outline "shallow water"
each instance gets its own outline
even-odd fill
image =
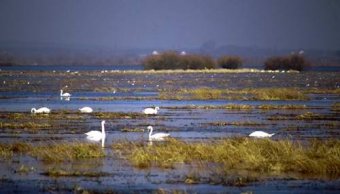
[[[255,130],[262,130],[276,134],[273,139],[290,139],[307,140],[313,138],[340,138],[339,124],[339,114],[331,108],[340,98],[339,94],[309,94],[310,101],[262,101],[240,100],[161,100],[157,97],[161,88],[188,88],[203,87],[224,88],[291,87],[306,89],[308,83],[319,89],[334,89],[338,87],[340,79],[336,73],[323,73],[313,72],[297,74],[261,74],[253,73],[231,74],[180,74],[176,75],[166,74],[134,74],[87,72],[81,75],[71,75],[66,73],[36,72],[10,72],[1,72],[0,103],[1,122],[41,122],[49,124],[50,128],[34,130],[0,128],[0,143],[27,142],[37,145],[62,142],[87,142],[84,133],[90,130],[100,130],[100,118],[95,115],[99,112],[113,113],[122,112],[129,114],[141,113],[138,117],[106,118],[107,137],[105,143],[106,158],[58,164],[45,164],[34,158],[17,156],[9,161],[0,161],[0,193],[47,193],[54,192],[71,193],[84,191],[149,193],[161,189],[170,192],[179,190],[191,193],[330,193],[339,193],[340,178],[330,179],[322,177],[305,177],[296,174],[280,175],[269,175],[259,181],[251,182],[242,186],[224,185],[214,185],[204,181],[198,184],[186,184],[184,180],[187,174],[196,172],[194,167],[181,165],[174,169],[136,169],[123,156],[111,150],[110,145],[120,140],[126,140],[147,143],[147,132],[124,132],[124,129],[145,129],[149,125],[154,126],[155,131],[168,132],[175,138],[187,141],[209,141],[222,138],[239,136],[244,137]],[[50,168],[69,170],[104,172],[106,175],[95,177],[80,176],[68,177],[53,177],[43,174]],[[228,104],[244,104],[254,106],[251,110],[213,109],[196,108],[200,106],[222,106]],[[255,107],[263,105],[305,105],[307,109],[282,109],[262,110]],[[30,114],[30,108],[46,106],[52,109],[52,114],[40,118]],[[144,117],[141,112],[145,107],[160,106],[159,115]],[[310,120],[298,120],[296,116],[310,112],[324,116],[320,119]],[[61,87],[72,94],[70,101],[61,100],[58,92]],[[84,106],[91,106],[95,113],[83,115],[77,114],[78,109]],[[23,173],[19,171],[21,164],[33,168],[30,172]],[[16,113],[25,113],[22,117],[12,120],[7,116]],[[280,116],[285,119],[269,119]],[[118,90],[114,93],[109,90],[113,88]],[[64,111],[70,111],[66,114],[60,114]]]

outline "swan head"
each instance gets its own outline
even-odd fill
[[[147,129],[149,131],[153,130],[153,127],[152,126],[148,126]]]
[[[36,111],[35,107],[34,109],[33,107],[31,110],[31,113],[35,113]]]
[[[101,123],[103,126],[105,124],[105,120],[102,120]]]
[[[161,109],[157,106],[156,108],[155,106],[155,110],[159,111],[157,110]]]

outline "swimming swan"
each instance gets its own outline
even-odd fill
[[[143,110],[143,113],[149,115],[153,115],[158,113],[159,107],[154,107],[156,108],[147,108]]]
[[[49,113],[52,111],[48,108],[46,107],[42,107],[38,109],[33,108],[31,109],[31,113]]]
[[[63,93],[63,90],[60,90],[60,97],[71,97],[71,94],[69,93]]]
[[[252,132],[250,135],[249,133],[249,137],[253,137],[260,138],[270,137],[274,135],[275,133],[270,134],[262,131],[256,131]]]
[[[90,107],[82,107],[84,108],[80,108],[79,111],[82,113],[92,113],[93,111],[94,110]]]
[[[148,126],[147,128],[149,132],[149,141],[163,141],[165,138],[170,136],[170,134],[168,133],[158,133],[152,134],[153,130],[153,127],[152,126]]]
[[[101,121],[101,126],[102,130],[101,132],[99,131],[95,131],[93,130],[86,133],[85,134],[87,135],[87,139],[94,141],[98,141],[102,140],[102,147],[104,147],[104,142],[106,137],[104,123],[105,125],[105,120]]]

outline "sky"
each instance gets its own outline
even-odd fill
[[[204,44],[210,43],[217,46],[228,45],[247,47],[286,49],[294,48],[340,50],[340,1],[336,0],[28,0],[0,0],[0,42],[21,42],[33,44],[46,43],[70,45],[100,46],[119,49],[146,48],[176,49],[183,48],[199,48]]]

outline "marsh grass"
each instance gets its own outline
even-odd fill
[[[120,130],[122,131],[120,132],[144,132],[144,129],[142,128],[124,128]]]
[[[260,88],[252,89],[254,88],[236,89],[225,89],[203,88],[195,88],[193,89],[181,89],[173,91],[171,90],[161,90],[158,97],[165,100],[168,99],[182,100],[185,99],[206,100],[219,99],[242,100],[307,100],[309,99],[307,95],[294,88]]]
[[[15,154],[19,154],[31,156],[39,159],[45,162],[57,162],[72,161],[80,159],[95,158],[99,158],[105,156],[104,152],[99,145],[78,142],[74,143],[55,143],[51,142],[50,144],[44,145],[33,145],[29,143],[16,142],[12,144],[0,144],[0,158],[6,159],[10,158]]]
[[[249,91],[254,95],[254,99],[257,100],[308,100],[309,98],[304,94],[296,89],[290,88],[262,88],[258,89],[254,89]]]
[[[340,112],[340,102],[336,102],[338,103],[334,103],[331,108],[331,110],[336,112]]]
[[[254,108],[254,107],[250,105],[240,104],[228,104],[230,105],[225,105],[224,107],[225,109],[238,110],[250,110]]]
[[[30,151],[32,147],[30,144],[26,143],[18,142],[16,142],[12,144],[0,144],[0,158],[5,159],[13,158],[12,157],[15,153],[20,154],[26,153]]]
[[[101,148],[100,146],[93,144],[77,142],[78,143],[57,143],[59,144],[54,143],[47,145],[36,146],[32,147],[32,150],[28,153],[34,157],[35,157],[45,162],[56,162],[73,161],[78,159],[97,158],[103,157],[105,156],[104,152]]]
[[[151,146],[143,146],[130,142],[122,142],[117,145],[113,145],[113,149],[119,149],[126,153],[130,162],[135,166],[139,168],[149,168],[153,167],[168,168],[174,168],[178,164],[191,164],[196,162],[203,163],[213,163],[222,165],[221,170],[227,172],[230,170],[247,170],[261,172],[291,172],[311,174],[322,174],[340,176],[340,140],[326,140],[328,141],[313,140],[305,144],[296,141],[286,140],[282,140],[276,141],[267,139],[233,138],[231,139],[225,139],[212,142],[208,142],[190,143],[173,139],[168,142],[165,142]]]
[[[295,119],[300,120],[311,120],[309,121],[316,120],[332,120],[337,121],[338,119],[339,118],[335,115],[321,114],[319,114],[311,112],[306,112],[302,114],[296,116]]]
[[[196,99],[202,100],[209,99],[220,99],[222,95],[222,91],[218,89],[204,88],[200,88],[193,90],[189,92],[195,100]]]
[[[255,126],[266,125],[263,123],[259,123],[250,121],[246,121],[238,122],[237,121],[231,122],[217,121],[219,122],[214,122],[208,123],[208,125],[217,126],[226,126],[230,125],[239,126]]]
[[[264,104],[266,105],[261,105],[257,106],[258,109],[265,110],[280,109],[287,109],[292,110],[303,109],[307,109],[307,106],[305,105],[276,105]]]
[[[99,119],[129,119],[140,118],[144,118],[145,116],[144,114],[140,113],[132,113],[116,112],[98,112],[94,113],[95,117]]]
[[[32,122],[18,123],[12,123],[4,122],[0,122],[0,128],[15,129],[46,129],[51,127],[51,125],[49,124],[44,124]]]
[[[60,169],[58,169],[52,168],[42,174],[44,175],[54,177],[89,177],[100,177],[107,176],[111,175],[109,173],[101,172],[82,171],[72,171]]]

